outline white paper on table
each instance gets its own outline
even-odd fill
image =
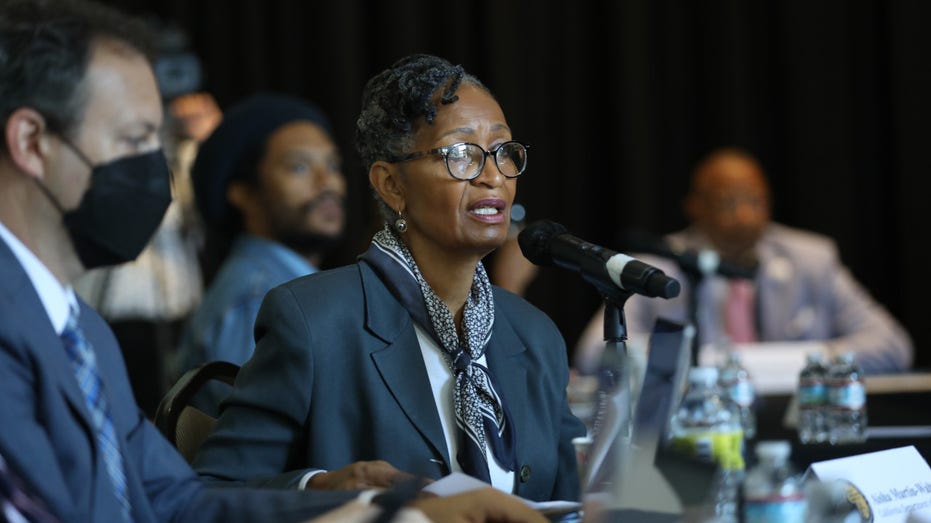
[[[444,497],[459,494],[470,491],[491,487],[492,485],[460,472],[454,472],[426,486],[422,490]],[[566,512],[581,509],[581,503],[568,501],[555,501],[537,502],[517,497],[536,510],[543,512]]]
[[[793,394],[796,390],[800,371],[805,367],[807,354],[817,352],[827,357],[826,345],[822,342],[767,342],[734,344],[733,348],[740,356],[742,365],[746,368],[756,389],[757,394],[766,395]],[[699,350],[699,363],[704,366],[720,366],[727,356],[719,351],[714,350],[709,344]]]

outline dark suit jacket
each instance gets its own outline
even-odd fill
[[[0,415],[0,452],[32,491],[63,521],[112,523],[120,520],[120,511],[96,443],[95,430],[62,343],[26,273],[4,241],[0,240]],[[179,521],[300,521],[355,497],[355,493],[315,493],[206,488],[182,458],[145,418],[135,403],[117,343],[103,319],[82,301],[80,319],[82,329],[95,350],[123,457],[134,520],[139,523]]]
[[[214,479],[239,481],[249,480],[271,485],[292,484],[310,468],[333,470],[359,460],[384,460],[403,471],[435,478],[449,473],[450,458],[439,417],[411,317],[367,264],[361,263],[300,278],[271,290],[263,304],[256,323],[256,352],[241,369],[234,391],[224,404],[218,425],[195,461],[195,470]],[[497,381],[497,391],[509,408],[516,432],[517,494],[532,500],[575,499],[579,497],[575,452],[570,439],[585,433],[584,426],[569,410],[565,391],[568,379],[567,356],[562,336],[549,318],[521,298],[495,288],[495,322],[485,358]]]

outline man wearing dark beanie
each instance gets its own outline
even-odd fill
[[[222,263],[208,288],[202,304],[189,321],[179,349],[177,370],[183,372],[209,361],[222,360],[241,365],[251,356],[254,348],[252,329],[261,302],[266,292],[276,285],[316,271],[323,254],[340,239],[344,226],[344,201],[346,189],[339,152],[331,137],[331,126],[323,112],[310,102],[284,95],[264,93],[252,96],[229,109],[220,124],[201,146],[192,169],[192,178],[196,203],[208,229],[208,237],[222,241],[208,242],[208,247],[232,240],[231,247],[220,255]],[[213,414],[226,391],[219,385],[196,400],[199,407]]]

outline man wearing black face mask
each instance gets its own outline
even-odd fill
[[[48,0],[4,0],[0,12],[0,114],[4,131],[0,151],[0,330],[0,450],[10,468],[61,521],[109,522],[301,520],[355,497],[354,493],[299,493],[207,488],[136,407],[117,344],[102,318],[75,295],[70,283],[88,268],[124,262],[138,255],[158,225],[170,201],[169,174],[157,135],[162,119],[161,101],[137,24],[105,8],[83,2]]]
[[[161,149],[133,155],[96,165],[62,134],[59,141],[71,149],[90,171],[90,186],[76,209],[66,210],[51,191],[37,178],[36,183],[62,215],[64,224],[83,267],[87,269],[122,263],[134,259],[141,251],[160,222],[171,200],[170,186],[167,181],[169,174]]]
[[[331,136],[331,125],[322,111],[310,102],[281,94],[264,93],[250,97],[227,110],[220,124],[200,147],[192,169],[192,179],[197,207],[208,228],[208,239],[233,239],[232,247],[206,292],[202,303],[187,325],[178,353],[178,370],[182,372],[209,361],[222,360],[242,365],[254,351],[253,325],[265,293],[276,285],[316,271],[325,252],[340,240],[344,226],[343,202],[346,191],[339,152]],[[215,408],[229,390],[218,384],[216,389],[207,389],[194,403],[204,411],[216,414]]]

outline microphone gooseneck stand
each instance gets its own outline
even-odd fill
[[[604,329],[605,343],[598,371],[598,388],[595,400],[595,412],[590,435],[596,443],[592,447],[587,469],[584,473],[588,491],[610,491],[622,466],[621,461],[631,440],[632,427],[631,384],[631,367],[626,344],[627,332],[623,309],[623,305],[632,294],[619,288],[598,288],[605,301]]]
[[[699,288],[704,278],[704,274],[698,271],[685,271],[686,277],[689,283],[690,289],[687,306],[688,308],[688,320],[695,329],[695,334],[692,338],[691,343],[691,366],[698,366],[698,356],[700,345],[700,324],[698,316],[698,302]]]
[[[625,399],[618,414],[622,424],[620,434],[626,437],[630,436],[631,423],[630,368],[629,356],[627,346],[627,332],[626,321],[623,308],[625,302],[633,294],[623,291],[617,291],[610,295],[603,295],[605,303],[604,328],[605,346],[599,369],[600,394],[605,396],[619,393]],[[604,398],[598,397],[599,407]],[[597,427],[592,431],[597,433]]]
[[[720,264],[720,257],[715,251],[706,249],[698,253],[697,267],[679,263],[680,268],[685,275],[689,283],[690,289],[687,307],[688,320],[695,329],[695,334],[692,339],[691,356],[691,366],[699,366],[698,358],[700,346],[701,330],[701,323],[698,318],[699,300],[699,289],[705,278],[715,274]]]

